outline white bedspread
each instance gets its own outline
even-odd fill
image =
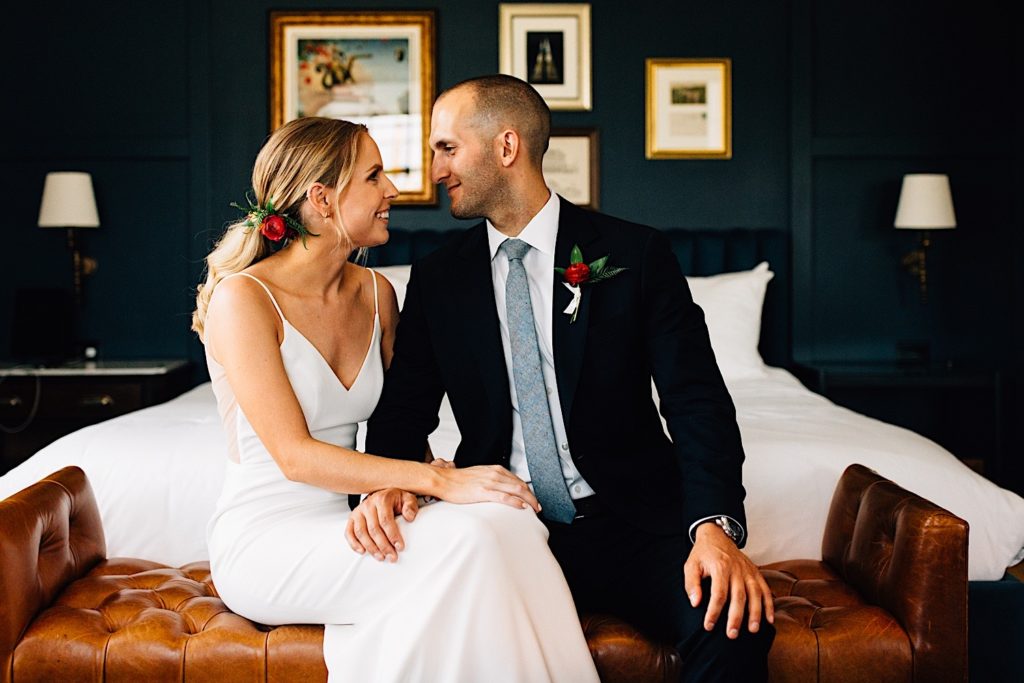
[[[747,459],[744,468],[749,539],[746,552],[759,564],[793,558],[820,558],[820,544],[830,500],[838,478],[847,465],[859,462],[963,517],[970,523],[969,575],[972,580],[999,579],[1007,566],[1019,561],[1024,541],[1024,499],[978,476],[940,446],[912,432],[848,411],[805,389],[790,373],[770,368],[759,377],[731,380],[729,387],[735,401]],[[64,466],[75,463],[84,469],[93,484],[106,531],[108,555],[138,557],[175,565],[207,558],[205,529],[221,487],[225,458],[225,444],[211,389],[207,383],[167,403],[95,425],[61,438],[0,479],[0,499]],[[431,437],[432,450],[438,457],[451,457],[460,438],[446,401],[440,427]]]
[[[769,367],[763,379],[748,379],[730,384],[745,450],[744,483],[747,490],[746,510],[750,537],[746,550],[758,564],[799,557],[820,558],[820,545],[831,497],[839,477],[848,465],[858,462],[961,517],[969,522],[969,577],[972,581],[1001,579],[1006,567],[1020,561],[1024,542],[1024,499],[980,476],[939,445],[907,429],[891,425],[838,406],[805,388],[796,378],[784,371]]]
[[[0,498],[6,497],[66,465],[78,465],[86,472],[98,502],[106,536],[108,557],[137,557],[177,566],[208,557],[204,531],[222,487],[226,457],[226,442],[211,386],[207,382],[166,403],[83,428],[52,443],[0,478]]]

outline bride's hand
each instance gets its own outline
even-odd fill
[[[442,491],[439,498],[454,503],[497,502],[523,509],[529,507],[539,514],[541,506],[527,484],[503,467],[494,465],[463,468],[441,466]]]
[[[446,469],[453,469],[456,467],[453,461],[436,458],[429,462],[430,465],[441,468]]]

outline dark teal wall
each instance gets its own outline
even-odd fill
[[[795,295],[797,354],[821,358],[882,358],[893,354],[896,341],[918,339],[930,342],[934,358],[944,358],[1020,359],[1021,337],[1017,326],[1022,308],[1019,245],[1022,216],[1014,198],[1021,183],[1021,118],[1017,99],[1024,67],[1014,49],[1022,30],[991,2],[907,2],[856,4],[834,0],[794,2],[791,38],[793,46],[793,229],[797,280]],[[950,176],[958,218],[958,230],[934,233],[929,265],[930,303],[921,307],[911,276],[897,268],[901,255],[915,245],[916,233],[891,228],[903,173],[944,172]]]
[[[899,339],[928,339],[936,356],[985,358],[1020,367],[1024,342],[1022,303],[1021,111],[1013,96],[1022,86],[1020,32],[993,0],[856,4],[838,1],[702,2],[593,2],[593,112],[555,112],[557,126],[595,126],[601,130],[601,208],[610,213],[662,227],[780,227],[792,233],[794,280],[794,352],[797,358],[890,358]],[[45,171],[75,168],[93,173],[103,226],[84,237],[87,252],[99,258],[100,271],[89,280],[83,332],[109,357],[202,357],[189,330],[190,290],[201,275],[201,258],[247,187],[252,161],[267,132],[267,30],[269,9],[332,8],[325,2],[219,0],[143,3],[122,1],[97,3],[23,3],[7,12],[9,38],[0,47],[11,97],[0,111],[6,134],[0,150],[0,178],[6,196],[0,269],[0,321],[8,321],[15,288],[67,284],[71,278],[62,234],[34,228]],[[721,56],[733,59],[734,157],[729,161],[644,160],[644,58]],[[939,170],[950,174],[961,228],[934,236],[931,303],[920,306],[911,277],[898,269],[899,256],[913,245],[913,235],[891,228],[902,173]],[[437,8],[438,87],[497,69],[498,4],[478,1],[406,2],[385,7]],[[438,208],[396,208],[392,224],[410,228],[454,228],[443,197]],[[0,325],[0,357],[9,349],[9,324]],[[382,7],[365,1],[345,9]]]

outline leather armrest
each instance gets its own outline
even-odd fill
[[[106,555],[105,540],[98,508],[91,488],[83,471],[76,467],[67,467],[0,502],[0,603],[3,607],[0,617],[0,683],[11,681],[13,651],[31,621],[72,581],[85,574]]]
[[[899,621],[909,636],[913,651],[915,680],[967,680],[968,522],[917,495],[905,490],[862,465],[851,465],[842,476],[834,494],[823,539],[822,554],[824,560],[869,602],[887,610]]]

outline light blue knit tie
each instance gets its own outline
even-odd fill
[[[506,300],[507,318],[512,354],[513,373],[525,445],[526,457],[535,494],[542,506],[542,515],[553,522],[572,523],[576,510],[565,484],[553,429],[552,420],[541,364],[541,360],[527,276],[522,260],[531,247],[519,239],[507,239],[501,246],[509,261],[509,271],[506,283]]]

